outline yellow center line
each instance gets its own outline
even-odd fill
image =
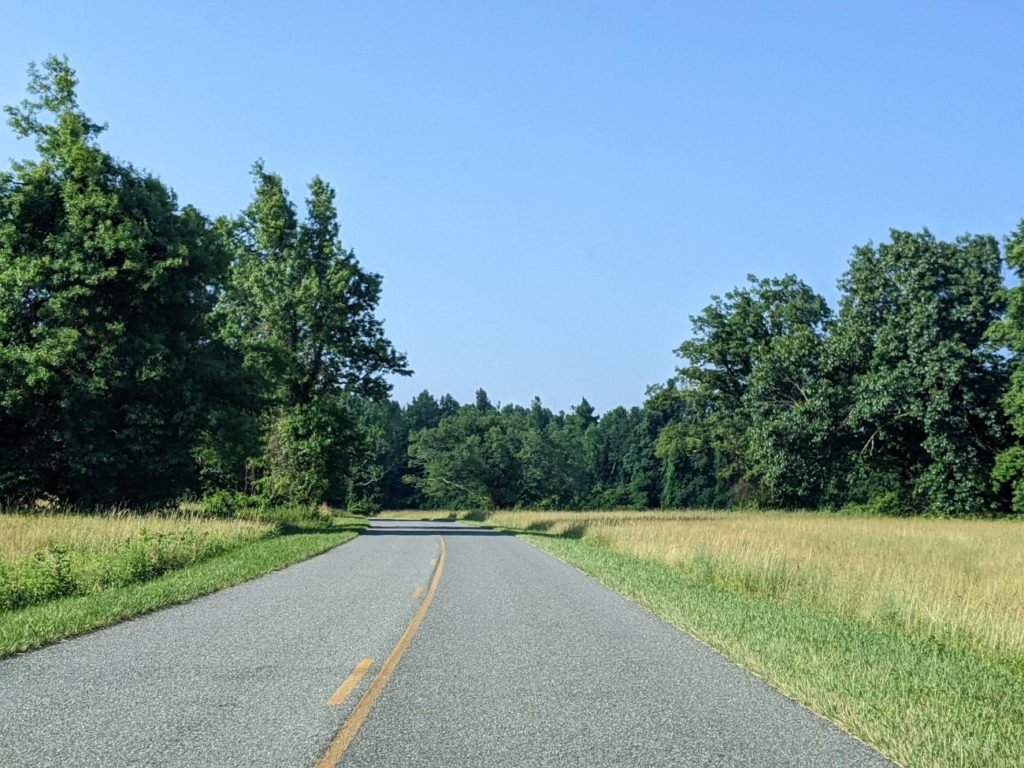
[[[357,686],[365,674],[373,664],[373,659],[367,658],[363,658],[357,665],[351,674],[342,684],[328,701],[328,705],[335,706],[340,705]]]
[[[436,565],[437,561],[436,557],[435,559],[430,560],[430,564],[432,567]]]
[[[404,633],[347,719],[335,735],[323,755],[316,764],[316,768],[334,768],[338,763],[353,740],[394,672],[401,658],[411,642],[426,614],[438,587],[444,567],[446,555],[446,547],[444,537],[438,536],[441,548],[440,557],[429,588],[423,601]]]
[[[424,587],[420,584],[415,590],[413,594],[414,599],[419,598],[420,596],[424,591]]]

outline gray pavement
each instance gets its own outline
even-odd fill
[[[256,581],[0,663],[0,766],[312,766],[351,712],[415,614],[422,598],[412,596],[417,586],[429,587],[441,534],[447,546],[446,565],[432,604],[396,671],[341,760],[341,766],[817,766],[888,766],[877,754],[666,623],[566,565],[509,536],[450,523],[376,521],[365,535],[324,555]],[[378,662],[341,706],[327,706],[330,696],[364,656]]]

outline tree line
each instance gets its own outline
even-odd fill
[[[447,396],[438,401],[425,391],[404,409],[394,402],[366,409],[363,417],[378,444],[370,479],[361,490],[370,503],[384,506],[609,508],[712,507],[851,508],[878,514],[991,515],[1024,514],[1024,377],[1020,363],[1024,345],[1024,292],[1003,282],[1004,263],[1020,278],[1024,269],[1024,222],[1000,244],[994,236],[963,236],[945,243],[928,232],[891,231],[889,242],[856,247],[840,283],[837,309],[796,276],[748,280],[692,316],[692,335],[676,350],[681,363],[668,382],[650,387],[643,407],[613,409],[599,418],[585,399],[569,413],[552,413],[539,402],[495,408],[481,390],[474,403],[460,406]]]
[[[837,308],[795,276],[748,280],[695,314],[675,375],[649,388],[643,406],[613,409],[599,416],[585,399],[567,413],[554,412],[535,399],[529,406],[493,404],[482,389],[471,404],[424,392],[404,406],[390,399],[389,376],[412,373],[375,314],[383,284],[341,243],[333,188],[318,177],[309,183],[301,210],[290,198],[280,176],[256,162],[252,200],[239,215],[211,218],[185,204],[158,178],[106,153],[97,142],[104,128],[87,117],[76,102],[76,76],[66,59],[52,57],[29,71],[28,99],[6,111],[15,134],[33,141],[37,155],[0,172],[0,499],[53,498],[83,506],[159,503],[187,496],[256,498],[271,504],[328,502],[370,512],[381,507],[850,507],[883,513],[961,515],[1024,513],[1024,298],[1024,222],[1002,242],[991,236],[964,236],[945,243],[928,232],[892,231],[888,242],[855,248],[840,283]],[[1019,284],[1005,285],[1007,267]]]

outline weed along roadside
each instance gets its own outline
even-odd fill
[[[1024,766],[1024,648],[1019,605],[1012,600],[1024,578],[1024,524],[1018,521],[867,519],[810,513],[618,512],[580,513],[518,511],[486,513],[436,513],[435,519],[453,519],[508,531],[593,577],[690,634],[904,766]],[[428,516],[432,513],[410,512],[387,516]],[[973,602],[963,602],[968,584]]]
[[[0,514],[0,657],[37,647],[247,581],[321,553],[356,536],[366,523],[363,518],[281,510],[277,520],[270,509],[254,519],[210,519],[195,513],[158,515]]]

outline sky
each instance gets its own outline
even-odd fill
[[[930,230],[944,239],[968,232],[1004,236],[1024,214],[1024,107],[1020,45],[1024,5],[1018,2],[532,2],[74,2],[3,2],[0,7],[6,33],[0,52],[0,104],[24,98],[27,63],[65,53],[80,75],[79,102],[92,119],[110,124],[100,143],[107,151],[153,173],[208,215],[236,214],[252,197],[251,165],[258,157],[280,174],[300,205],[308,182],[317,173],[337,188],[343,239],[366,268],[385,276],[379,313],[395,346],[407,354],[415,376],[395,380],[394,397],[404,402],[423,389],[469,401],[480,386],[497,402],[526,404],[536,395],[555,410],[568,409],[584,396],[600,410],[642,404],[646,388],[673,375],[676,349],[690,333],[689,317],[752,273],[763,277],[794,273],[835,303],[836,285],[854,245],[887,240],[889,229]],[[0,159],[30,157],[33,148],[0,129]]]

